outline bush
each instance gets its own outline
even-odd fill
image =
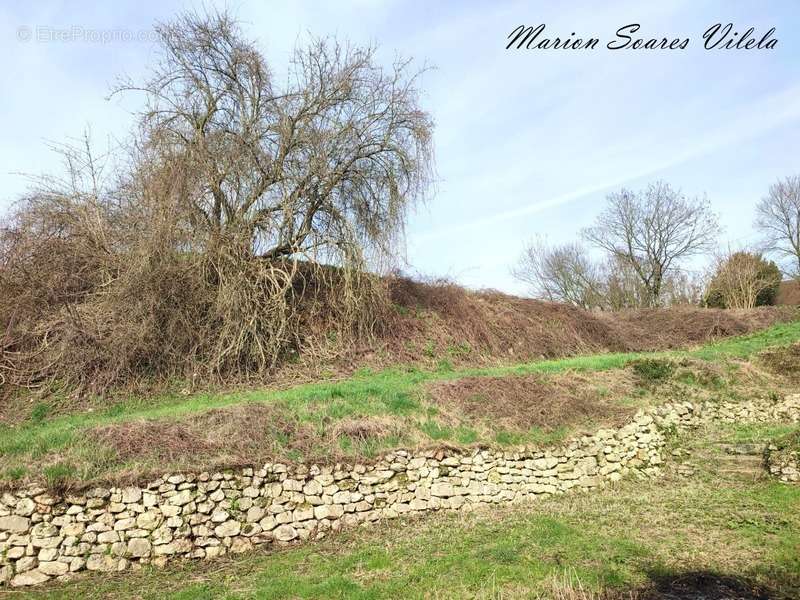
[[[643,383],[652,384],[659,383],[671,377],[676,369],[676,365],[670,361],[661,359],[641,359],[630,362],[635,373]]]
[[[782,278],[780,270],[774,262],[765,260],[760,254],[741,251],[718,259],[716,268],[706,294],[705,305],[714,308],[749,308],[774,304]]]
[[[345,342],[373,336],[389,306],[386,284],[375,274],[397,250],[408,211],[425,196],[432,177],[432,121],[420,105],[415,75],[404,60],[387,70],[376,65],[374,48],[341,45],[332,40],[315,40],[295,52],[288,77],[274,78],[258,48],[246,39],[228,14],[187,14],[157,28],[162,53],[149,81],[124,85],[119,91],[144,91],[147,110],[139,115],[131,145],[109,154],[130,157],[124,165],[98,164],[89,147],[62,147],[67,170],[63,177],[45,176],[16,206],[0,233],[0,383],[31,387],[56,383],[92,392],[154,379],[239,379],[263,375],[289,356],[337,351]]]

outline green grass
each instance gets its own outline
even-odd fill
[[[524,598],[548,597],[566,574],[590,590],[639,588],[655,576],[679,577],[689,572],[708,572],[743,578],[774,590],[776,598],[795,598],[800,588],[800,487],[720,473],[714,458],[699,462],[696,475],[688,479],[668,471],[664,477],[648,481],[625,480],[610,487],[587,494],[568,494],[518,506],[501,506],[471,514],[445,513],[414,520],[399,520],[346,531],[325,540],[268,553],[258,552],[218,561],[177,562],[162,569],[146,567],[140,572],[94,576],[40,590],[18,592],[21,598],[202,598],[259,599]],[[733,429],[723,427],[677,438],[676,442],[693,453],[708,439],[732,440]],[[761,444],[769,440],[767,428],[759,435],[755,429],[751,433]]]
[[[621,368],[631,362],[646,359],[650,365],[664,359],[697,358],[717,361],[746,358],[768,347],[783,346],[800,340],[800,321],[777,325],[757,333],[718,341],[695,349],[650,353],[612,353],[572,357],[499,367],[455,369],[448,363],[433,371],[402,367],[376,372],[365,369],[345,380],[302,385],[286,390],[263,390],[229,393],[199,394],[188,397],[131,398],[102,410],[50,417],[50,406],[42,402],[35,406],[29,419],[19,426],[0,426],[0,472],[6,480],[20,479],[31,464],[59,462],[72,465],[73,474],[82,479],[105,476],[125,465],[115,464],[107,449],[87,438],[86,431],[92,427],[143,419],[175,420],[204,411],[249,403],[264,403],[274,406],[284,415],[319,432],[344,419],[387,416],[401,418],[410,424],[409,432],[429,439],[468,443],[481,440],[472,423],[446,424],[428,414],[422,391],[423,384],[437,380],[450,380],[471,376],[504,376],[563,373],[567,371],[594,372]],[[552,431],[511,432],[494,428],[490,440],[500,444],[552,443],[564,438],[569,431],[556,428]],[[405,443],[412,438],[395,435],[370,444],[350,444],[349,451],[371,455],[392,444]]]

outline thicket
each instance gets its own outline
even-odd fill
[[[378,275],[401,243],[407,211],[424,198],[432,178],[432,119],[419,105],[418,76],[408,61],[397,61],[390,70],[377,66],[374,48],[353,47],[327,38],[296,49],[287,74],[275,76],[257,47],[226,13],[191,14],[158,26],[160,57],[146,82],[121,81],[113,93],[140,93],[145,103],[128,144],[113,150],[113,157],[93,155],[91,145],[59,147],[65,162],[64,174],[39,178],[6,218],[0,230],[0,383],[9,386],[63,385],[91,392],[157,378],[245,378],[264,373],[300,352],[324,352],[331,337],[342,343],[374,335],[389,304],[385,282]]]

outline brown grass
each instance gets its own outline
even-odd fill
[[[453,415],[467,415],[474,420],[484,420],[503,427],[523,431],[535,427],[544,429],[590,423],[620,423],[634,412],[636,408],[620,406],[619,399],[629,394],[636,385],[628,369],[587,375],[574,373],[552,376],[537,375],[498,377],[471,377],[431,384],[428,388],[433,402],[446,413]]]
[[[254,403],[218,409],[185,417],[179,421],[141,420],[97,427],[89,431],[89,437],[112,451],[114,461],[128,466],[116,473],[114,481],[140,481],[169,469],[197,471],[249,466],[275,460],[292,463],[299,459],[328,464],[354,458],[341,451],[339,440],[345,436],[357,443],[381,438],[399,431],[400,425],[388,417],[364,417],[339,421],[323,432],[316,431],[311,425],[287,418],[277,407]]]
[[[770,349],[759,354],[758,361],[769,371],[773,373],[784,377],[795,383],[800,382],[800,344],[794,344],[787,347]]]
[[[703,343],[713,339],[743,334],[797,318],[797,309],[789,307],[769,307],[750,310],[729,310],[688,307],[636,310],[610,313],[590,312],[567,305],[516,297],[493,291],[472,292],[446,281],[418,282],[403,278],[395,278],[389,282],[390,299],[402,309],[388,328],[389,335],[382,339],[388,355],[395,360],[418,362],[425,353],[457,363],[498,362],[552,358],[591,352],[664,350]]]
[[[775,305],[800,305],[800,281],[796,280],[781,281],[775,301]]]

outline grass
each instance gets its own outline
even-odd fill
[[[697,471],[691,478],[681,477],[669,467],[664,477],[645,482],[628,480],[588,494],[569,494],[515,507],[504,506],[467,514],[441,514],[415,520],[398,520],[342,532],[326,540],[267,553],[257,552],[231,559],[174,563],[161,570],[145,567],[142,571],[120,575],[92,576],[42,590],[18,592],[21,598],[255,598],[262,599],[501,598],[548,597],[553,582],[574,577],[589,591],[645,589],[653,579],[678,578],[697,572],[744,578],[752,584],[769,587],[773,598],[796,598],[800,587],[800,487],[720,473],[714,456],[696,461]],[[734,440],[737,429],[723,426],[675,440],[694,455],[708,439]],[[755,440],[765,444],[771,431],[766,427],[749,431]]]
[[[0,477],[7,482],[44,475],[48,483],[113,477],[117,472],[141,470],[141,466],[126,464],[115,457],[112,450],[90,439],[87,433],[91,428],[146,419],[176,421],[214,409],[258,403],[275,407],[280,414],[320,435],[342,420],[373,417],[394,419],[403,425],[401,430],[374,440],[345,440],[336,444],[343,453],[354,456],[372,456],[384,449],[395,445],[442,441],[461,443],[489,442],[503,445],[558,442],[571,433],[571,429],[554,424],[552,430],[509,431],[503,427],[463,421],[455,424],[444,421],[434,408],[426,404],[423,387],[428,382],[473,377],[555,374],[569,371],[586,373],[620,369],[632,362],[645,366],[649,377],[662,378],[664,361],[690,358],[721,362],[731,359],[745,359],[766,348],[787,345],[800,340],[800,321],[777,325],[749,335],[717,341],[695,349],[650,353],[612,353],[573,357],[498,367],[455,369],[448,363],[433,371],[402,367],[376,372],[363,369],[347,380],[302,385],[286,390],[262,390],[221,394],[198,394],[190,397],[172,396],[147,399],[133,398],[101,410],[50,417],[50,405],[41,402],[34,406],[30,418],[19,425],[0,427]],[[643,402],[642,398],[620,398],[621,405],[632,405]],[[297,459],[304,458],[301,451],[287,449],[287,456]],[[648,391],[639,395],[646,399]]]

